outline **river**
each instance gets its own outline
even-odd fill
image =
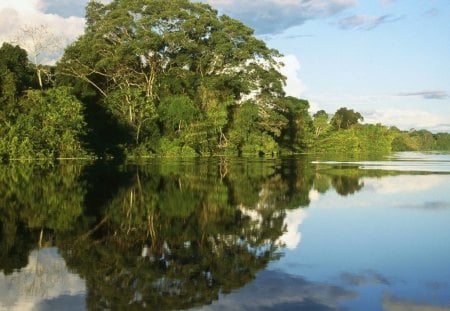
[[[433,153],[397,153],[376,161],[337,161],[306,157],[271,159],[247,159],[225,158],[179,160],[150,160],[140,164],[78,163],[51,165],[10,164],[0,166],[0,238],[0,310],[373,310],[450,310],[450,155]]]

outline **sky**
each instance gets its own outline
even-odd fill
[[[224,14],[240,20],[255,29],[255,35],[282,53],[285,66],[281,71],[289,79],[285,90],[287,94],[309,100],[312,112],[322,109],[332,114],[342,106],[360,112],[364,117],[366,123],[380,123],[396,126],[403,130],[426,129],[436,132],[450,132],[450,2],[445,0],[243,0],[195,0],[210,4]],[[88,0],[0,0],[0,42],[12,40],[23,25],[49,24],[66,45],[83,33],[84,21],[84,6]]]

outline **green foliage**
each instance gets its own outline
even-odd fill
[[[282,102],[281,106],[283,110],[282,113],[288,121],[287,126],[283,128],[281,138],[282,146],[295,152],[302,152],[306,151],[311,143],[312,136],[311,132],[312,120],[308,113],[309,105],[308,101],[292,97],[287,97],[282,99]]]
[[[362,125],[354,126],[346,130],[335,131],[328,135],[316,141],[315,144],[314,149],[316,153],[345,155],[349,157],[365,155],[375,155],[386,154],[390,152],[392,147],[392,143],[394,136],[392,132],[386,127],[379,124],[376,125],[368,124],[366,125]]]
[[[313,116],[313,130],[314,138],[317,139],[322,136],[327,134],[331,129],[331,125],[329,123],[329,117],[327,113],[323,110],[318,110]]]
[[[24,91],[33,86],[33,72],[29,64],[26,51],[19,47],[4,42],[0,49],[0,136],[5,134],[6,125],[16,118],[19,112],[18,110],[17,103]]]
[[[356,124],[358,124],[359,121],[363,121],[363,116],[358,112],[356,112],[352,109],[347,109],[346,107],[342,107],[336,111],[330,122],[331,122],[332,127],[333,126],[335,130],[343,129],[347,129]]]
[[[165,137],[160,140],[159,154],[166,156],[174,157],[179,156],[187,156],[189,157],[196,156],[196,154],[195,150],[191,147],[185,144],[181,139],[177,138],[171,140]]]
[[[414,131],[410,133],[410,134],[414,140],[415,139],[420,147],[420,150],[436,150],[436,140],[433,134],[430,132],[426,130],[417,130],[419,131]]]
[[[392,146],[392,150],[395,151],[416,151],[420,150],[420,146],[417,140],[408,133],[397,132],[393,141]]]
[[[152,137],[153,127],[157,119],[156,110],[154,103],[151,99],[144,96],[139,88],[130,87],[126,89],[119,89],[111,91],[107,98],[103,99],[105,104],[108,109],[123,125],[129,129],[130,135],[134,138],[134,142],[128,142],[131,144],[137,144],[142,141]]]
[[[450,133],[437,133],[436,135],[435,133],[436,144],[435,148],[437,149],[435,150],[446,151],[450,150]]]
[[[447,135],[436,135],[426,131],[412,131],[408,133],[387,129],[380,125],[360,125],[364,118],[360,113],[344,107],[337,110],[331,119],[323,109],[311,116],[308,112],[309,104],[306,100],[284,96],[283,87],[286,80],[278,70],[280,54],[255,37],[252,30],[238,21],[219,13],[207,4],[182,0],[114,0],[106,4],[91,0],[86,6],[86,32],[68,47],[56,67],[45,68],[57,78],[46,84],[47,91],[32,91],[37,86],[25,49],[5,43],[0,50],[0,161],[10,158],[39,158],[82,157],[87,155],[86,148],[99,157],[121,159],[125,156],[134,159],[157,155],[170,156],[224,155],[265,156],[309,152],[354,155],[387,153],[393,150],[425,150],[450,149]]]
[[[445,151],[450,150],[450,133],[440,133],[434,134],[426,130],[413,130],[408,132],[404,132],[397,129],[393,131],[395,138],[392,144],[392,151]]]
[[[46,158],[85,157],[87,154],[82,145],[81,139],[85,132],[85,124],[82,112],[82,105],[75,97],[71,96],[68,89],[63,87],[46,90],[48,91],[28,91],[24,97],[20,99],[21,112],[13,123],[8,124],[5,135],[0,141],[0,154],[4,154],[7,158],[23,159]]]
[[[178,95],[164,98],[159,105],[158,110],[159,118],[162,123],[165,130],[165,134],[170,137],[173,137],[175,133],[179,133],[187,129],[189,125],[195,120],[200,118],[200,112],[193,102],[190,98],[185,96]]]
[[[0,73],[2,78],[9,75],[15,84],[15,96],[20,96],[21,92],[26,89],[33,86],[33,72],[28,61],[27,54],[25,50],[18,46],[14,46],[8,43],[3,43],[0,49]],[[13,90],[8,90],[6,86],[2,82],[0,94],[9,93]]]
[[[282,93],[284,78],[277,70],[278,64],[275,58],[280,56],[278,52],[267,48],[263,41],[254,38],[252,30],[236,20],[220,14],[207,5],[183,0],[166,1],[158,0],[147,1],[141,0],[126,1],[116,0],[109,4],[89,3],[87,7],[87,25],[85,34],[67,48],[57,67],[58,81],[74,85],[82,96],[80,82],[97,93],[98,101],[117,118],[118,122],[129,128],[135,140],[127,145],[127,151],[135,155],[148,151],[166,151],[167,140],[157,143],[158,136],[162,136],[182,148],[187,145],[198,154],[209,154],[232,150],[237,153],[241,148],[227,148],[241,143],[231,141],[227,131],[234,121],[229,113],[233,106],[238,108],[244,97],[250,96],[259,113],[257,132],[251,144],[264,144],[261,151],[265,153],[276,149],[273,142],[287,123],[284,117],[273,108],[277,106]],[[155,131],[155,124],[161,125],[159,135]]]
[[[261,109],[251,101],[247,101],[240,106],[232,110],[232,123],[228,131],[229,141],[227,148],[228,152],[243,155],[274,154],[279,152],[279,147],[274,138],[281,135],[281,131],[282,125],[286,124],[286,119],[279,113],[273,110],[269,111]]]

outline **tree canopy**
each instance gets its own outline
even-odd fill
[[[352,109],[349,109],[345,107],[341,107],[343,108],[338,109],[332,118],[331,121],[332,126],[336,129],[347,129],[351,127],[351,126],[359,123],[359,121],[363,121],[364,119],[362,115],[358,112],[356,112]]]
[[[281,66],[275,59],[280,55],[277,51],[267,48],[264,42],[253,36],[253,30],[238,21],[219,14],[208,5],[181,0],[168,1],[158,0],[136,0],[130,1],[116,0],[106,6],[94,1],[88,4],[86,16],[87,22],[86,33],[68,48],[58,65],[59,76],[69,76],[82,81],[93,89],[99,97],[102,105],[133,132],[135,147],[143,144],[152,145],[149,151],[156,151],[158,140],[154,130],[156,125],[163,132],[168,130],[172,131],[175,123],[178,127],[176,139],[183,145],[189,145],[199,153],[205,153],[225,146],[226,128],[231,122],[227,115],[230,107],[241,107],[244,102],[250,102],[256,106],[260,123],[269,125],[262,130],[273,136],[280,131],[271,119],[277,118],[272,109],[277,105],[277,99],[283,95],[284,78],[277,69]],[[195,138],[182,136],[183,131],[194,130],[203,136]]]

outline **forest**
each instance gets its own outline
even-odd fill
[[[450,134],[416,130],[405,131],[379,124],[363,124],[364,117],[358,112],[343,106],[335,112],[318,111],[311,116],[307,100],[286,96],[283,90],[286,79],[280,72],[282,55],[254,36],[253,30],[239,21],[220,14],[209,5],[182,0],[115,0],[108,4],[91,1],[86,5],[86,25],[84,34],[66,48],[61,58],[52,66],[37,63],[20,44],[4,43],[0,48],[0,160],[25,159],[106,158],[118,159],[157,156],[199,156],[222,155],[245,156],[272,156],[304,153],[321,154],[342,154],[347,156],[380,155],[395,151],[450,150]]]

